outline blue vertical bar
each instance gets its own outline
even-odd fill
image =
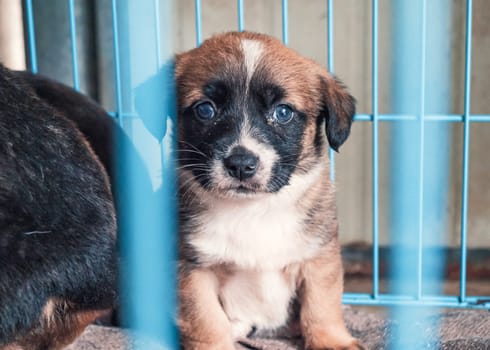
[[[238,15],[238,29],[239,31],[243,31],[244,29],[244,0],[239,0],[237,1]]]
[[[78,71],[77,43],[76,42],[76,23],[74,5],[74,0],[69,0],[68,6],[69,10],[70,37],[71,41],[72,66],[73,86],[75,90],[79,91],[80,89]]]
[[[116,0],[112,0],[112,19],[113,41],[114,60],[115,80],[116,106],[116,117],[120,126],[123,127],[122,109],[121,86],[120,58],[119,57],[119,46],[118,23]]]
[[[202,20],[201,5],[201,1],[199,0],[195,0],[195,10],[196,30],[196,46],[200,46],[200,45],[202,41]]]
[[[116,0],[120,20],[119,29],[121,51],[127,52],[121,59],[121,85],[123,92],[123,107],[133,106],[134,117],[124,126],[137,152],[132,152],[120,141],[118,151],[119,158],[118,185],[121,212],[119,216],[122,254],[125,258],[122,264],[122,281],[124,301],[122,310],[124,318],[133,330],[132,335],[139,350],[178,349],[178,334],[175,325],[177,290],[176,286],[177,240],[177,190],[175,156],[177,131],[176,127],[175,94],[172,38],[173,34],[172,19],[173,1],[160,1],[162,33],[161,51],[162,67],[155,68],[156,33],[154,19],[154,0]]]
[[[373,297],[378,299],[379,291],[379,224],[378,220],[379,216],[379,210],[378,206],[379,202],[379,190],[378,185],[379,169],[378,130],[378,52],[378,0],[373,0],[372,5],[372,98],[373,118],[372,133],[373,169],[373,177],[372,181],[373,193],[373,250]]]
[[[424,0],[422,6],[422,33],[420,41],[421,41],[421,60],[420,64],[421,68],[420,81],[420,100],[419,123],[420,140],[419,161],[419,180],[418,207],[419,211],[418,216],[418,240],[417,275],[417,299],[422,299],[422,261],[423,257],[422,253],[423,243],[423,230],[424,224],[423,219],[424,207],[423,203],[424,195],[424,158],[425,148],[424,144],[425,136],[425,90],[426,78],[425,74],[426,66],[425,62],[426,58],[426,2]]]
[[[32,0],[26,0],[25,5],[26,3],[27,24],[28,38],[29,48],[30,66],[30,70],[34,73],[38,73],[37,59],[36,44],[35,31],[33,13]]]
[[[425,305],[427,293],[432,295],[442,281],[444,255],[433,249],[430,255],[423,255],[427,247],[440,247],[444,237],[444,223],[447,217],[444,209],[447,190],[448,166],[447,128],[441,123],[426,123],[428,113],[440,113],[450,108],[450,80],[445,80],[450,74],[450,58],[447,54],[447,34],[450,29],[451,8],[446,1],[396,0],[393,7],[393,81],[393,108],[395,113],[416,115],[417,119],[393,122],[390,147],[390,227],[393,250],[390,262],[390,285],[399,305],[393,308],[393,316],[399,324],[394,333],[394,342],[390,348],[398,350],[432,348],[434,336],[420,333],[414,338],[413,333],[426,327],[424,323],[429,321],[428,315],[433,312],[423,308],[411,308],[401,302],[403,296],[412,299],[413,305]],[[431,325],[437,321],[430,320]]]
[[[333,0],[327,0],[327,45],[328,55],[327,60],[328,70],[333,73],[334,65],[334,36],[333,7]]]
[[[392,8],[393,22],[392,94],[392,105],[395,113],[401,114],[408,113],[417,116],[416,120],[393,122],[390,149],[390,232],[393,249],[390,258],[390,291],[397,297],[406,296],[417,299],[418,295],[418,267],[420,252],[419,222],[420,188],[421,175],[420,170],[421,141],[417,138],[422,136],[420,128],[422,104],[420,86],[425,82],[421,81],[424,52],[423,48],[425,0],[395,0]],[[428,338],[423,334],[412,340],[416,321],[422,320],[426,311],[422,308],[410,308],[400,304],[393,307],[390,312],[399,325],[396,329],[390,349],[401,350],[422,349]]]
[[[289,44],[289,40],[288,29],[289,29],[288,24],[288,0],[282,0],[282,39],[284,44],[287,45]]]
[[[460,301],[465,303],[466,297],[466,279],[467,257],[467,228],[468,206],[468,182],[469,160],[470,125],[471,71],[472,30],[472,0],[467,0],[466,19],[466,34],[465,57],[465,80],[464,103],[464,130],[463,153],[463,173],[462,196],[461,229],[461,251],[460,274]]]
[[[451,124],[444,122],[429,122],[428,116],[432,114],[449,114],[451,110],[452,83],[451,74],[452,70],[451,49],[451,37],[454,31],[452,11],[452,5],[445,0],[433,0],[425,2],[426,9],[425,62],[425,93],[424,108],[425,116],[423,144],[424,148],[423,173],[423,208],[419,208],[419,215],[423,220],[423,261],[421,261],[424,284],[418,296],[435,295],[443,293],[443,278],[446,256],[441,252],[428,254],[430,248],[447,246],[448,217],[446,208],[448,200],[451,157]],[[433,281],[436,283],[425,283],[425,281]]]
[[[160,0],[154,0],[154,13],[155,27],[156,49],[155,47],[156,55],[156,67],[158,70],[161,60],[161,54],[160,39],[161,41],[160,34],[160,9],[159,4]]]
[[[334,69],[334,37],[333,14],[333,0],[327,0],[327,52],[328,50],[327,63],[328,69],[333,75]],[[329,149],[330,167],[330,178],[333,182],[335,179],[335,154],[332,148]]]

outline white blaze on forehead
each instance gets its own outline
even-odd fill
[[[263,46],[261,42],[254,40],[246,39],[241,40],[241,45],[244,56],[244,61],[247,72],[247,86],[250,81],[253,74],[259,62],[263,52]]]

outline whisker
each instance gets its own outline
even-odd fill
[[[209,167],[205,164],[196,163],[194,164],[187,164],[180,166],[177,167],[177,169],[182,170],[180,169],[193,168],[200,169],[209,170]]]
[[[205,174],[200,174],[202,175],[196,177],[192,177],[183,183],[179,186],[182,191],[181,196],[182,199],[188,201],[188,205],[193,205],[197,200],[202,201],[201,195],[200,197],[198,193],[204,191],[205,191],[201,184],[197,181],[203,178]],[[210,181],[209,180],[203,184],[205,186],[209,185]]]
[[[185,145],[189,146],[195,150],[195,151],[200,152],[202,153],[203,152],[194,145],[188,142],[180,140],[179,143],[181,143]]]
[[[206,158],[206,159],[210,159],[210,157],[201,151],[197,151],[192,149],[177,149],[176,152],[179,152],[184,153],[182,152],[189,153],[193,153],[198,154]]]
[[[296,164],[292,164],[287,162],[278,162],[278,164],[287,166],[294,167],[297,169],[304,171],[304,172],[308,172],[310,169],[307,168]]]

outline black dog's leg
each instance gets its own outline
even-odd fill
[[[16,238],[15,243],[10,245],[7,260],[2,251],[2,264],[0,271],[0,344],[13,342],[20,345],[24,349],[55,349],[70,343],[86,326],[113,306],[114,297],[115,261],[110,244],[85,242],[80,241],[78,246],[67,244],[63,250],[48,252],[38,247],[48,246],[55,240],[64,241],[63,235],[58,232],[35,231],[33,232],[16,232],[21,239]],[[26,261],[22,263],[9,264],[13,259]]]

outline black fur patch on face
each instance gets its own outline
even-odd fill
[[[195,102],[190,106],[181,111],[179,120],[180,126],[179,162],[182,169],[191,170],[196,180],[205,188],[209,188],[212,179],[210,171],[214,160],[221,160],[232,143],[236,141],[240,133],[240,128],[243,122],[243,97],[245,93],[244,82],[236,78],[229,77],[225,79],[217,79],[209,82],[203,86],[202,91],[205,98]],[[196,116],[195,107],[204,101],[211,101],[215,108],[215,116],[209,120],[201,120]]]
[[[315,137],[313,141],[313,145],[315,150],[315,154],[319,157],[323,152],[323,151],[326,147],[325,139],[325,135],[324,118],[320,117],[316,119],[316,124]]]
[[[266,80],[261,80],[259,76],[254,76],[254,78],[251,82],[250,90],[255,94],[256,102],[263,108],[267,110],[271,109],[275,105],[285,97],[285,93],[284,89],[277,85],[271,83]]]
[[[229,98],[231,93],[230,88],[222,81],[217,80],[209,83],[203,87],[203,93],[212,100],[215,104],[220,106],[224,105]]]
[[[290,176],[296,169],[302,148],[302,140],[306,123],[306,116],[292,106],[294,117],[285,125],[273,120],[273,114],[276,107],[281,104],[287,104],[287,95],[283,88],[272,83],[273,79],[266,70],[257,70],[250,81],[249,92],[247,104],[247,110],[251,125],[256,132],[255,137],[262,142],[273,147],[279,158],[272,167],[272,174],[267,187],[270,192],[276,192],[289,183]]]

